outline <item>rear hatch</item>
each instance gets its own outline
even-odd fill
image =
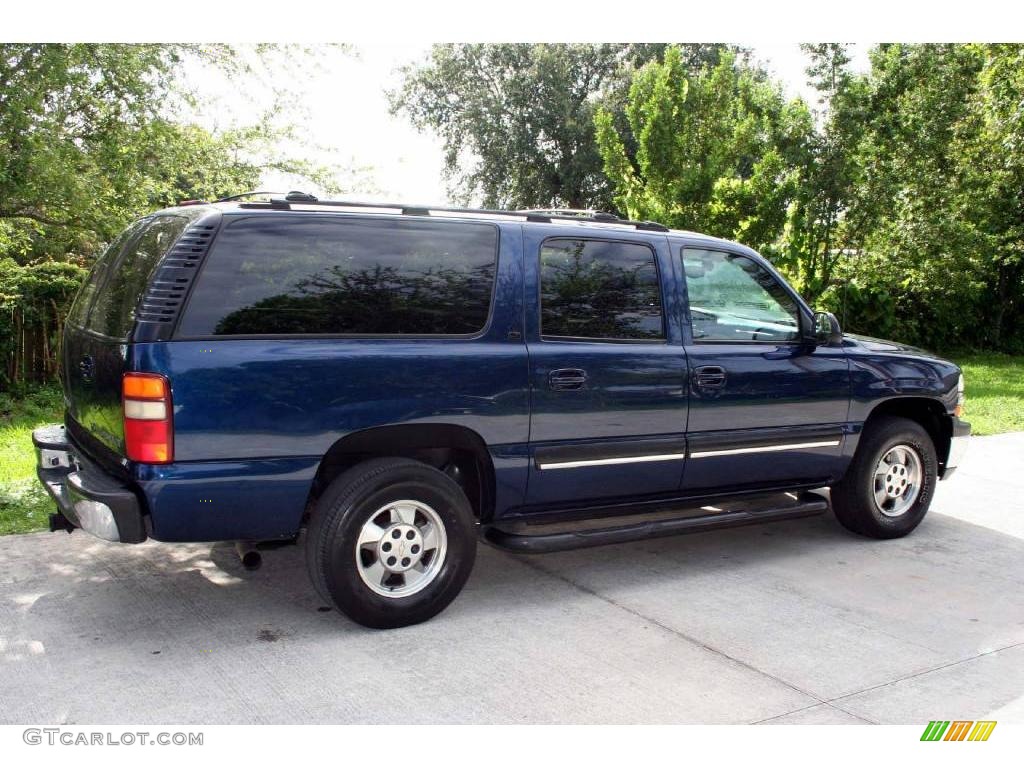
[[[63,342],[63,384],[69,431],[88,444],[82,446],[88,450],[94,440],[118,456],[125,456],[124,429],[121,400],[122,377],[125,372],[129,341],[139,302],[161,258],[179,237],[192,219],[188,215],[158,214],[135,223],[119,236],[101,256],[75,301],[65,327]]]

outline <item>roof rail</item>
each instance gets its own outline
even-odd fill
[[[529,222],[550,223],[557,219],[606,224],[614,224],[633,227],[638,230],[668,232],[669,228],[657,222],[622,219],[608,213],[583,210],[566,209],[511,210],[427,205],[411,205],[399,203],[384,203],[338,200],[321,200],[312,195],[297,191],[293,191],[282,197],[273,197],[268,201],[239,203],[242,208],[270,208],[278,210],[290,210],[293,205],[311,205],[329,207],[396,211],[403,215],[418,216],[429,216],[433,214],[472,214],[524,219]]]
[[[214,202],[230,202],[253,196],[262,195],[271,196],[280,194],[279,192],[271,191],[250,191],[219,198]]]
[[[539,208],[537,209],[523,209],[517,212],[528,214],[536,214],[562,218],[575,218],[592,219],[602,221],[614,222],[623,221],[620,217],[610,213],[591,209],[577,209],[565,208],[543,209]]]

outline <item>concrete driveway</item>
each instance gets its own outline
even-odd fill
[[[830,516],[554,555],[517,557],[482,546],[475,572],[461,597],[442,615],[424,625],[385,633],[363,629],[322,606],[306,578],[301,550],[290,548],[265,553],[263,570],[247,574],[228,545],[108,545],[84,535],[44,534],[0,538],[0,723],[448,723],[926,723],[932,719],[989,719],[1024,722],[1024,433],[973,439],[966,462],[954,479],[941,485],[931,514],[913,536],[883,543],[850,536]]]

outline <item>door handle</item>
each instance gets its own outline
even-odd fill
[[[727,380],[726,370],[720,366],[709,365],[699,367],[694,370],[696,386],[702,389],[720,389],[724,387]]]
[[[90,355],[86,354],[80,360],[78,366],[82,379],[87,382],[91,382],[95,372],[95,364],[94,360]]]
[[[549,374],[548,379],[549,388],[556,390],[579,390],[583,388],[587,380],[587,372],[581,369],[568,368],[552,370]]]

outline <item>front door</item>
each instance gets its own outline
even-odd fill
[[[551,227],[525,231],[525,251],[527,258],[527,330],[532,402],[528,505],[551,507],[610,502],[619,497],[676,492],[685,459],[686,373],[677,309],[679,297],[665,237],[609,230],[581,238],[578,228],[567,229],[565,236],[551,236]]]
[[[838,473],[849,404],[848,358],[841,347],[813,346],[801,340],[801,323],[811,323],[811,316],[775,273],[753,256],[728,251],[691,248],[673,242],[673,256],[683,273],[688,298],[684,321],[685,346],[689,368],[690,402],[687,436],[690,457],[682,483],[684,492],[735,490],[796,483],[824,484]]]

